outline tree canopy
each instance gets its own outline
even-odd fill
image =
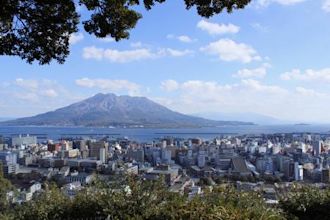
[[[80,21],[80,17],[74,0],[32,0],[28,1],[24,0],[1,0],[0,9],[0,55],[5,55],[18,56],[30,63],[37,61],[41,64],[47,64],[54,60],[60,63],[64,63],[66,58],[69,54],[69,41],[70,35],[78,31],[78,24],[81,22],[86,32],[99,38],[112,37],[117,41],[129,38],[129,31],[135,27],[138,21],[143,16],[137,10],[139,5],[150,11],[157,3],[163,3],[167,0],[80,0],[77,2],[80,6],[84,6],[89,12],[89,16],[86,20]],[[196,8],[197,12],[200,16],[208,18],[216,14],[226,11],[230,13],[235,10],[244,8],[251,0],[184,0],[187,9]]]
[[[168,191],[163,181],[146,181],[133,177],[128,178],[109,184],[109,182],[100,182],[90,186],[81,191],[72,199],[67,198],[56,186],[51,185],[45,189],[45,191],[33,200],[9,210],[2,215],[9,219],[21,220],[36,219],[50,220],[61,219],[169,219],[226,219],[230,220],[249,219],[268,219],[279,220],[284,219],[280,211],[276,209],[268,207],[257,193],[241,193],[229,186],[217,187],[210,191],[205,190],[204,196],[196,196],[192,198],[176,193]]]
[[[146,181],[134,176],[118,176],[108,180],[102,180],[98,179],[92,184],[79,191],[73,199],[64,194],[62,190],[55,185],[46,183],[43,192],[39,194],[31,201],[11,207],[7,205],[0,208],[0,219],[16,220],[41,219],[45,220],[66,219],[197,219],[224,219],[228,220],[251,219],[265,220],[304,219],[309,220],[328,219],[330,203],[330,189],[321,189],[298,185],[289,192],[282,195],[278,205],[267,205],[264,200],[261,192],[249,192],[239,191],[230,185],[225,184],[203,189],[203,194],[192,197],[169,191],[163,180],[159,179],[154,181]]]

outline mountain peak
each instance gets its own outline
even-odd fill
[[[99,97],[103,97],[112,96],[110,97],[118,96],[116,94],[112,93],[98,93],[96,94],[90,98]]]
[[[230,122],[216,121],[185,115],[171,110],[144,97],[118,96],[112,93],[105,94],[103,93],[98,93],[92,97],[63,108],[37,115],[32,117],[22,118],[1,123],[4,125],[33,125],[72,126],[103,126],[130,127],[142,126],[145,127],[194,127],[213,126],[235,124],[244,124],[239,122]]]

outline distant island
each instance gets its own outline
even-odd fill
[[[311,124],[303,123],[298,123],[293,125],[300,126],[309,126]]]
[[[105,94],[99,93],[92,97],[65,107],[59,109],[34,116],[1,122],[0,125],[5,126],[74,126],[97,127],[109,127],[132,128],[187,128],[208,127],[246,125],[253,125],[255,124],[250,122],[230,121],[222,121],[205,119],[200,117],[191,116],[173,111],[144,97],[118,96],[114,94]]]

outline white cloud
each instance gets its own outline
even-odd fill
[[[133,82],[131,82],[127,80],[120,80],[104,79],[100,78],[96,79],[84,78],[80,78],[82,79],[77,79],[75,82],[78,86],[90,88],[95,88],[103,90],[109,92],[128,92],[128,94],[132,95],[136,95],[140,93],[140,85],[137,84]]]
[[[324,0],[323,2],[322,9],[326,12],[330,12],[330,0]]]
[[[243,85],[248,88],[253,90],[254,91],[270,93],[277,94],[283,94],[287,92],[288,91],[278,86],[274,85],[264,85],[259,81],[252,79],[245,79],[243,80],[242,81],[242,85]]]
[[[299,95],[300,94],[305,97],[309,96],[314,97],[322,97],[326,96],[326,94],[318,92],[316,92],[316,91],[312,89],[308,89],[303,87],[296,87],[296,91]]]
[[[220,56],[218,58],[224,61],[239,61],[245,63],[249,63],[254,60],[261,60],[261,58],[255,50],[255,49],[248,45],[243,43],[236,43],[235,41],[228,39],[220,39],[219,41],[213,42],[206,46],[201,48],[200,50],[208,54]]]
[[[308,69],[304,71],[304,72],[298,69],[293,69],[292,71],[286,72],[280,75],[280,78],[283,80],[294,80],[311,81],[326,82],[330,82],[330,68],[326,68],[324,69],[318,70]]]
[[[142,60],[145,59],[149,59],[154,58],[158,55],[157,54],[153,54],[149,49],[143,49],[125,50],[122,51],[110,49],[97,48],[93,46],[91,47],[87,47],[83,49],[83,57],[86,59],[94,59],[99,60],[106,59],[112,62],[123,63]]]
[[[238,26],[231,24],[222,24],[212,23],[205,20],[202,20],[198,22],[197,27],[202,30],[207,32],[211,35],[216,35],[229,34],[233,34],[238,33],[240,29]]]
[[[85,47],[83,50],[83,58],[87,59],[91,59],[102,60],[104,57],[104,49],[102,48],[97,48],[93,46],[91,47]]]
[[[97,48],[93,46],[91,47],[85,47],[83,50],[83,57],[86,59],[90,59],[101,60],[105,59],[115,63],[124,63],[143,60],[149,59],[153,59],[166,56],[180,57],[183,56],[190,55],[194,52],[190,50],[178,50],[170,48],[162,48],[156,51],[153,51],[149,49],[143,48],[134,49],[130,50],[119,50],[109,49]]]
[[[175,90],[179,89],[179,83],[174,80],[168,80],[161,82],[161,88],[166,91],[169,92],[175,91]]]
[[[178,50],[170,48],[166,48],[166,53],[171,56],[175,57],[179,57],[193,54],[193,51],[191,50],[185,49],[187,50]]]
[[[47,89],[43,91],[42,95],[43,95],[47,97],[52,97],[53,98],[58,96],[58,93],[53,89]]]
[[[111,37],[107,37],[103,38],[99,38],[100,41],[103,42],[108,43],[115,42],[115,39]]]
[[[167,93],[168,97],[156,98],[155,100],[164,105],[170,108],[184,113],[191,114],[203,112],[252,112],[267,115],[286,120],[295,121],[304,121],[325,122],[324,120],[330,120],[330,115],[324,114],[319,114],[326,108],[330,107],[330,96],[320,92],[302,87],[298,87],[291,90],[272,84],[266,84],[260,81],[251,79],[244,79],[237,83],[231,84],[225,84],[215,81],[189,80],[181,83],[171,80],[171,84],[175,85],[176,94]]]
[[[263,65],[257,68],[253,69],[249,69],[245,68],[240,70],[235,74],[233,76],[237,78],[261,78],[265,77],[267,73],[267,69],[270,68],[270,64],[266,63],[263,64]]]
[[[189,43],[193,42],[193,38],[192,40],[189,36],[183,35],[179,36],[178,35],[178,40],[185,43]]]
[[[169,34],[165,37],[168,39],[175,39],[181,42],[186,43],[191,43],[195,41],[196,41],[196,39],[192,39],[192,38],[186,35],[182,35],[178,36],[171,34]]]
[[[38,89],[39,85],[39,82],[36,80],[26,79],[18,78],[15,80],[15,84],[20,87],[26,89],[30,90],[34,90]]]
[[[261,7],[265,7],[272,3],[276,3],[282,5],[286,5],[286,6],[290,5],[294,5],[305,1],[307,0],[258,0],[257,2],[257,6]]]
[[[71,34],[71,35],[69,39],[69,43],[72,44],[72,45],[77,43],[83,40],[84,39],[84,35],[81,33],[75,33]]]
[[[63,83],[58,83],[57,81],[49,79],[25,78],[17,78],[14,80],[5,82],[0,86],[5,89],[0,90],[0,99],[5,101],[5,105],[0,111],[1,115],[5,117],[23,117],[30,116],[49,111],[71,104],[75,102],[87,97],[81,95],[81,90],[78,95],[67,89],[63,86]]]
[[[38,95],[34,93],[30,92],[25,92],[23,93],[15,93],[13,94],[16,99],[21,99],[19,100],[27,101],[32,103],[36,103],[39,99]]]
[[[149,49],[145,49],[141,48],[142,49],[128,50],[123,50],[123,51],[108,49],[104,50],[104,57],[112,62],[126,63],[127,62],[136,61],[146,59],[155,58],[157,54],[153,54]]]
[[[8,102],[8,106],[11,102],[13,103],[17,103],[17,105],[29,106],[31,110],[34,109],[45,108],[58,107],[62,105],[63,103],[68,104],[75,100],[76,96],[73,95],[60,84],[53,80],[45,79],[28,79],[18,78],[14,81],[9,83],[10,85],[6,90],[6,95]],[[30,106],[32,102],[35,107]],[[61,96],[60,100],[56,99]],[[13,98],[7,98],[11,96]],[[26,111],[29,112],[30,110]]]

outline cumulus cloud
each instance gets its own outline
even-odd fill
[[[283,80],[295,80],[310,81],[329,82],[330,82],[330,68],[326,68],[324,69],[318,70],[308,69],[304,71],[303,71],[299,69],[294,69],[288,72],[286,72],[280,75],[280,78]]]
[[[237,26],[230,23],[228,24],[221,24],[209,22],[205,20],[202,20],[197,23],[197,27],[202,30],[207,32],[211,35],[215,35],[230,34],[234,34],[239,32],[240,28]]]
[[[68,92],[55,81],[47,79],[38,80],[34,79],[29,79],[17,78],[14,83],[14,86],[16,86],[15,92],[13,92],[18,99],[33,101],[33,102],[37,102],[41,101],[43,97],[46,98],[54,98],[59,96],[60,93],[63,97]]]
[[[145,48],[130,50],[122,50],[122,51],[111,49],[109,49],[97,48],[93,46],[91,47],[85,47],[83,50],[83,57],[86,59],[94,59],[99,60],[106,59],[112,62],[123,63],[124,63],[146,59],[150,59],[154,58],[158,55],[153,53],[148,49],[143,49]]]
[[[267,73],[267,69],[270,68],[270,64],[266,63],[263,64],[263,65],[257,68],[252,69],[248,69],[246,68],[239,70],[235,75],[234,73],[233,77],[240,78],[263,78],[265,77]]]
[[[29,110],[26,110],[26,112],[35,111],[38,113],[58,107],[64,104],[69,104],[73,101],[77,101],[77,96],[72,94],[67,90],[60,84],[53,80],[47,79],[30,79],[18,78],[13,81],[8,83],[6,90],[0,93],[1,95],[5,96],[8,101],[8,105],[15,104],[18,106],[28,106]],[[57,97],[61,97],[61,99],[57,99]],[[33,106],[30,105],[33,103]]]
[[[177,90],[179,87],[179,83],[174,80],[166,80],[162,82],[161,83],[161,88],[166,91],[169,92]]]
[[[83,40],[84,39],[84,35],[81,33],[75,33],[71,34],[71,35],[69,39],[69,43],[73,45],[74,44],[75,44]]]
[[[235,41],[228,39],[221,39],[219,40],[211,43],[206,46],[201,48],[200,50],[208,54],[214,55],[218,56],[220,60],[227,61],[239,61],[243,63],[249,63],[254,60],[261,60],[261,58],[258,54],[256,50],[252,47],[246,44],[242,43],[236,43]]]
[[[190,43],[194,41],[194,39],[191,39],[189,36],[183,35],[179,36],[178,35],[177,39],[182,42],[186,43]]]
[[[107,37],[103,38],[99,38],[100,41],[103,42],[108,43],[115,42],[115,39],[111,37]]]
[[[268,93],[278,94],[283,94],[287,93],[287,90],[275,85],[264,85],[259,81],[252,79],[245,79],[243,80],[242,81],[242,85],[249,89],[253,90],[254,91]]]
[[[91,47],[85,47],[83,50],[83,57],[86,59],[91,59],[102,60],[104,57],[104,49],[102,48],[97,48],[93,46]]]
[[[78,79],[75,81],[76,85],[83,87],[100,89],[104,91],[111,92],[126,92],[131,95],[136,95],[140,93],[140,85],[137,84],[133,82],[131,82],[127,80],[120,80],[104,79],[100,78],[96,79],[84,78],[80,78],[82,79]]]
[[[36,80],[28,79],[18,78],[15,80],[15,84],[20,87],[26,89],[30,90],[34,90],[38,89],[39,85],[39,82]]]
[[[317,114],[329,103],[330,99],[329,95],[310,89],[302,87],[298,87],[291,90],[272,84],[267,84],[257,80],[249,79],[244,79],[239,82],[231,84],[225,84],[215,81],[190,80],[180,83],[172,80],[167,84],[175,85],[175,97],[170,97],[172,94],[168,93],[169,97],[156,98],[154,100],[172,109],[185,113],[191,114],[203,112],[238,112],[236,111],[251,112],[273,116],[278,118],[290,120],[315,121],[330,120],[330,117],[325,114]]]
[[[37,114],[56,109],[73,103],[74,102],[87,97],[83,97],[80,95],[75,94],[63,87],[63,85],[54,80],[46,79],[17,78],[16,80],[6,82],[6,90],[0,90],[0,97],[6,101],[6,106],[2,110],[2,114],[5,116],[12,116],[23,117]]]
[[[173,107],[178,110],[188,113],[194,113],[197,111],[219,111],[219,109],[228,108],[232,109],[236,108],[241,109],[242,105],[249,105],[250,109],[256,103],[261,104],[260,101],[264,98],[275,98],[287,93],[285,89],[272,85],[267,85],[255,80],[242,80],[241,82],[234,84],[224,84],[214,81],[188,80],[188,81],[181,83],[171,81],[171,84],[175,85],[176,89],[180,93],[172,102]],[[267,103],[267,100],[263,101]]]
[[[296,87],[296,92],[299,94],[303,95],[305,97],[309,96],[312,97],[320,97],[318,98],[326,96],[326,94],[318,92],[312,89],[308,89],[303,87]]]
[[[268,6],[268,5],[272,3],[276,3],[282,5],[286,5],[286,6],[290,5],[294,5],[305,1],[307,0],[258,0],[257,2],[257,6],[262,7]]]
[[[330,0],[324,0],[322,5],[322,9],[326,12],[330,12]]]
[[[192,38],[186,35],[181,35],[177,36],[172,34],[170,34],[165,37],[168,39],[175,39],[181,42],[186,43],[191,43],[195,41],[196,41],[196,39],[192,39]]]
[[[58,93],[53,89],[47,89],[43,91],[42,95],[43,95],[47,97],[52,97],[53,98],[58,96]]]
[[[93,46],[91,47],[85,47],[83,50],[83,58],[88,59],[102,60],[105,59],[115,63],[125,63],[149,59],[155,59],[161,57],[168,56],[179,57],[189,55],[194,52],[190,50],[180,50],[169,48],[161,48],[156,51],[152,51],[151,49],[144,48],[140,48],[129,50],[120,50],[110,49],[98,48]]]
[[[193,54],[193,51],[191,50],[185,49],[187,50],[178,50],[170,48],[166,48],[166,53],[171,56],[175,57],[179,57]]]

